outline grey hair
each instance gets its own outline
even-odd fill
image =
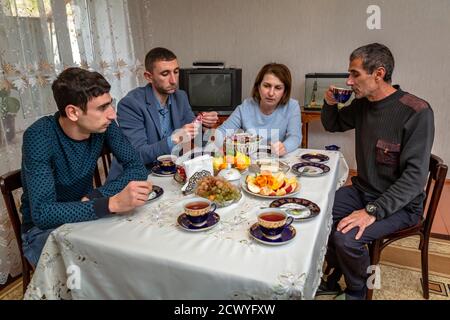
[[[377,43],[373,43],[358,48],[353,51],[350,56],[350,61],[358,58],[362,58],[362,65],[365,71],[369,73],[373,73],[376,68],[383,67],[386,71],[384,78],[384,82],[391,83],[392,79],[392,75],[394,68],[394,58],[389,48],[384,45]]]

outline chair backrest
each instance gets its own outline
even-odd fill
[[[21,170],[19,169],[7,173],[1,176],[0,177],[0,186],[3,197],[9,217],[11,222],[18,245],[21,255],[23,255],[22,249],[21,228],[21,222],[19,214],[14,197],[13,192],[18,189],[22,188],[21,174]]]
[[[432,154],[430,159],[429,170],[429,175],[426,187],[426,196],[424,202],[424,212],[425,212],[423,225],[422,226],[422,230],[424,234],[430,234],[432,226],[439,202],[441,195],[445,182],[448,169],[448,166],[444,164],[442,159],[437,156]]]
[[[111,156],[111,152],[109,148],[105,145],[104,145],[101,153],[100,156],[101,161],[103,170],[102,169],[103,177],[103,181],[105,181],[108,175],[110,168],[112,160]],[[99,188],[102,184],[101,171],[97,164],[97,166],[94,173],[94,178],[95,186]]]

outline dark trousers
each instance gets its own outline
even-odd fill
[[[344,276],[347,288],[350,290],[362,290],[366,288],[366,280],[368,277],[367,269],[370,264],[370,260],[367,245],[376,239],[399,230],[417,224],[420,218],[420,214],[403,209],[379,221],[376,221],[368,227],[367,227],[359,240],[354,240],[358,230],[357,226],[344,234],[336,229],[339,221],[353,212],[364,208],[368,202],[376,200],[373,196],[364,193],[358,190],[353,186],[347,186],[341,188],[336,192],[332,215],[333,215],[333,226],[329,237],[326,258],[327,263],[330,267],[339,269]]]

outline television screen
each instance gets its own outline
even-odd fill
[[[242,79],[242,70],[233,68],[213,69],[190,68],[180,69],[180,89],[186,91],[191,107],[194,112],[207,111],[216,111],[220,114],[231,114],[234,109],[241,103],[242,91],[241,85]]]
[[[189,96],[191,105],[203,107],[214,107],[229,106],[231,103],[231,74],[191,74],[189,81]]]

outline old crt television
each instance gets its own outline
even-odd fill
[[[196,113],[203,111],[215,111],[222,115],[230,115],[236,107],[242,102],[242,69],[228,68],[180,68],[179,87],[187,93],[192,110]]]

